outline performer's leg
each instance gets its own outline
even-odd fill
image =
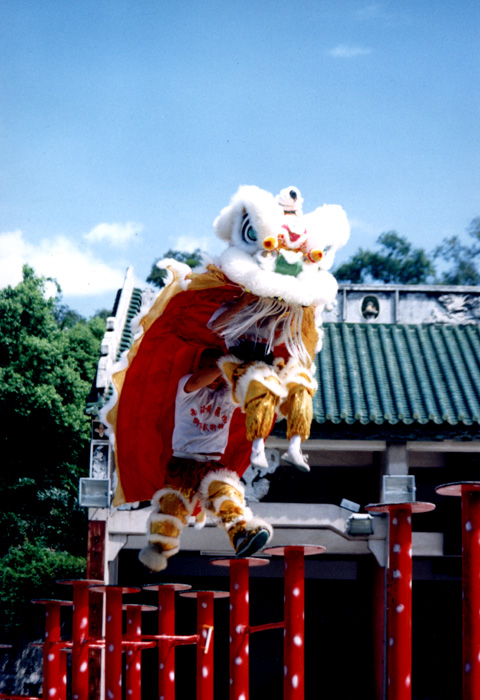
[[[154,508],[149,519],[149,533],[148,537],[149,545],[140,551],[139,558],[144,565],[152,571],[160,571],[166,568],[169,558],[178,552],[180,545],[180,535],[183,529],[187,525],[188,519],[193,510],[194,504],[182,493],[174,488],[166,487],[155,494],[152,500]]]
[[[291,360],[282,371],[279,376],[285,382],[288,392],[287,400],[279,407],[281,411],[287,418],[287,437],[289,444],[287,452],[283,454],[282,458],[302,471],[310,471],[306,455],[301,451],[301,443],[309,438],[313,413],[313,395],[317,387],[317,383],[310,369],[295,365]]]
[[[251,461],[251,465],[255,468],[261,468],[268,469],[268,462],[265,453],[265,440],[268,436],[272,428],[276,415],[276,409],[279,399],[278,395],[275,394],[261,382],[253,379],[249,384],[244,401],[244,408],[246,416],[246,436],[248,440],[252,442]]]
[[[231,386],[234,400],[241,406],[246,415],[246,438],[252,442],[251,465],[257,468],[269,469],[265,453],[264,440],[268,437],[275,420],[277,407],[280,400],[286,397],[287,393],[282,387],[278,377],[276,368],[263,362],[255,362],[243,364],[236,359],[229,356],[222,361],[221,365],[224,376]]]
[[[282,458],[302,471],[310,471],[306,455],[304,455],[301,449],[301,443],[309,437],[310,431],[310,427],[313,416],[313,408],[312,397],[309,391],[303,386],[297,386],[289,395],[287,402],[288,403],[287,424],[287,437],[289,444],[287,452],[282,455]]]
[[[243,485],[236,473],[228,470],[223,469],[213,471],[202,480],[199,490],[199,496],[203,509],[208,513],[214,516],[226,531],[237,556],[249,556],[265,546],[274,533],[271,525],[264,520],[253,515],[250,509],[245,505]]]

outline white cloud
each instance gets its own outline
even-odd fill
[[[28,243],[21,230],[10,232],[0,233],[0,287],[17,285],[22,280],[22,266],[26,263],[32,266],[38,275],[57,279],[65,296],[78,296],[97,295],[116,290],[123,285],[125,268],[118,269],[102,261],[94,251],[80,249],[77,244],[63,236],[58,236],[52,239],[44,239],[39,245]]]
[[[128,222],[124,223],[101,223],[94,227],[91,231],[84,235],[84,239],[92,243],[107,242],[114,246],[123,246],[140,234],[144,229],[143,225],[135,222]]]
[[[0,287],[10,286],[16,285],[22,278],[22,267],[25,262],[28,255],[28,244],[23,240],[23,236],[20,230],[0,234]]]
[[[351,58],[368,55],[372,53],[373,49],[370,48],[352,45],[341,44],[328,51],[329,55],[335,58]]]

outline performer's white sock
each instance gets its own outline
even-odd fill
[[[251,458],[250,456],[251,465],[256,468],[268,469],[268,463],[265,452],[265,444],[263,438],[257,438],[252,442]]]
[[[301,435],[295,435],[290,439],[287,452],[282,455],[282,458],[286,461],[302,471],[311,471],[306,458],[301,449]]]
[[[295,435],[290,439],[289,444],[288,451],[294,453],[298,453],[301,449],[301,439],[300,435]]]

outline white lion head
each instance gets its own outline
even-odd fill
[[[303,200],[297,187],[288,187],[282,190],[277,197],[255,186],[242,186],[214,222],[215,233],[223,240],[229,243],[229,247],[219,256],[217,264],[230,279],[261,297],[281,298],[291,304],[310,305],[323,305],[334,301],[337,290],[336,280],[326,271],[332,266],[336,251],[346,243],[351,232],[345,212],[339,205],[323,205],[305,216],[302,211]]]

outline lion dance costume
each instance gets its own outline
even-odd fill
[[[104,412],[114,438],[118,482],[114,504],[152,499],[153,510],[149,523],[149,543],[139,557],[150,570],[162,570],[180,545],[180,534],[192,515],[208,514],[224,527],[239,557],[254,553],[272,537],[271,526],[253,515],[246,505],[240,478],[249,464],[268,469],[264,444],[276,420],[286,418],[288,449],[282,459],[304,471],[310,470],[300,444],[308,438],[313,414],[312,398],[316,389],[314,357],[321,347],[321,313],[336,298],[337,283],[329,271],[337,250],[347,242],[350,230],[345,212],[339,205],[325,205],[303,215],[301,193],[294,187],[284,188],[277,197],[254,186],[242,186],[213,223],[217,236],[229,244],[225,251],[199,272],[173,260],[164,260],[157,264],[171,272],[169,282],[149,307],[141,311],[136,340],[112,376],[116,394]],[[180,380],[195,369],[204,348],[214,348],[222,355],[219,364],[235,407],[229,424],[228,437],[220,462],[190,460],[177,471],[171,469],[175,401]]]

